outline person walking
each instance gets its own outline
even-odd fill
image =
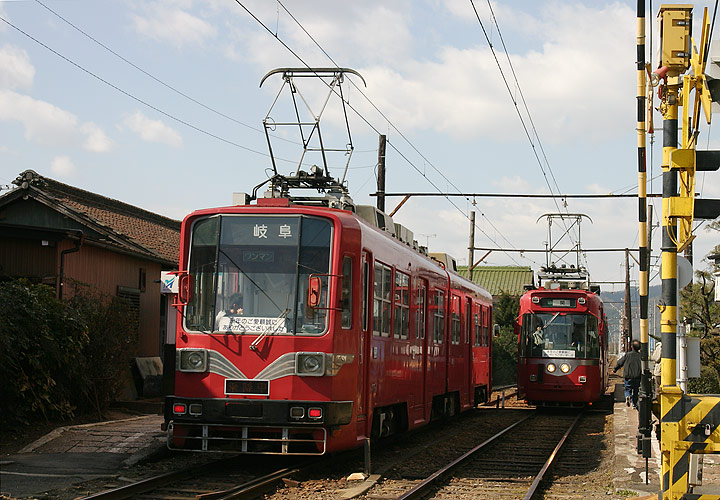
[[[616,373],[621,367],[625,367],[623,372],[626,406],[632,405],[634,409],[638,408],[638,404],[639,390],[642,372],[642,364],[640,352],[641,345],[637,339],[632,342],[632,350],[626,353],[616,364],[612,372]]]

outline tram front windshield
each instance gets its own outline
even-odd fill
[[[258,333],[273,335],[300,334],[320,335],[327,327],[327,279],[330,269],[332,224],[325,219],[303,216],[216,215],[198,220],[192,225],[188,272],[191,277],[192,295],[185,310],[184,325],[187,331],[203,332]],[[311,308],[306,305],[309,275],[319,275],[322,282],[320,307]]]
[[[600,354],[600,344],[597,318],[588,314],[575,314],[555,312],[555,313],[525,313],[522,318],[521,355],[528,357],[556,357],[579,358],[598,358]]]

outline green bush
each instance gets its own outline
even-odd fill
[[[86,289],[80,290],[67,302],[57,300],[53,289],[45,285],[35,284],[22,280],[0,282],[0,377],[2,381],[0,395],[4,410],[0,418],[0,425],[12,427],[40,419],[51,420],[62,420],[73,417],[76,411],[83,412],[94,410],[101,414],[121,388],[122,372],[126,369],[136,339],[126,333],[123,320],[125,308],[116,298],[103,297]]]
[[[74,406],[71,401],[72,387],[79,355],[88,340],[84,326],[79,318],[63,304],[55,299],[53,289],[44,285],[34,285],[24,280],[0,283],[0,375],[3,381],[0,394],[5,409],[2,415],[3,423],[11,424],[26,423],[39,417],[64,419],[73,415]]]
[[[500,335],[493,338],[492,366],[493,370],[493,386],[507,385],[517,383],[517,337],[514,332],[514,326],[519,310],[519,299],[503,293],[495,301],[493,311],[493,321],[500,326]]]
[[[89,335],[89,341],[83,346],[80,364],[82,375],[78,381],[83,397],[76,403],[81,411],[95,410],[100,416],[106,411],[110,404],[122,390],[127,378],[129,362],[134,354],[137,342],[137,329],[134,318],[127,303],[118,297],[102,295],[88,287],[74,283],[75,292],[68,305],[81,317]]]
[[[688,392],[694,394],[720,394],[720,384],[715,370],[709,367],[701,367],[701,376],[698,378],[690,378],[688,382]]]

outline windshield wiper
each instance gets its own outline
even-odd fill
[[[559,312],[558,312],[554,314],[554,315],[542,328],[543,330],[549,326],[560,314]]]
[[[276,323],[272,329],[269,328],[263,332],[250,344],[249,348],[253,351],[257,351],[257,347],[259,344],[267,335],[276,333],[283,324],[290,310],[291,309],[287,308],[276,318]]]

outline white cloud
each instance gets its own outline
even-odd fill
[[[635,75],[627,69],[634,59],[634,25],[624,21],[634,15],[629,6],[613,4],[600,7],[568,5],[525,21],[544,41],[529,45],[538,49],[508,46],[513,66],[534,122],[543,141],[560,143],[579,139],[598,141],[626,132],[617,123],[624,118],[632,124],[634,111],[627,103],[627,97],[635,94]],[[513,138],[523,133],[512,99],[516,99],[526,125],[532,132],[525,108],[502,49],[496,47],[496,53],[510,86],[509,92],[497,66],[494,55],[483,40],[474,47],[442,46],[422,59],[397,57],[392,69],[382,66],[358,68],[370,84],[366,92],[401,130],[432,129],[469,141],[480,137]],[[363,113],[374,114],[370,107],[364,107]],[[578,43],[582,39],[593,43]]]
[[[143,115],[140,111],[136,111],[135,113],[125,118],[122,123],[126,127],[137,134],[144,140],[148,142],[163,143],[175,147],[181,147],[183,142],[180,134],[172,128],[166,125],[161,120],[153,120]]]
[[[75,173],[76,169],[75,165],[72,162],[69,157],[65,156],[58,156],[53,158],[50,167],[53,174],[61,176],[71,176]]]
[[[177,47],[181,47],[187,44],[192,45],[201,45],[208,39],[217,36],[217,30],[212,25],[180,8],[175,4],[168,2],[157,2],[145,6],[145,11],[143,15],[134,15],[133,20],[136,31],[145,36],[160,41],[168,42]]]
[[[35,73],[35,69],[31,63],[26,51],[18,47],[8,44],[0,47],[0,88],[12,89],[19,88],[29,88],[32,84]]]
[[[111,150],[114,146],[113,142],[104,132],[99,126],[92,122],[87,122],[80,127],[81,132],[86,135],[86,139],[83,145],[83,148],[88,151],[95,152],[106,152]]]
[[[35,142],[47,146],[69,145],[76,141],[77,128],[77,117],[73,114],[47,102],[37,100],[25,95],[19,94],[10,90],[0,90],[0,120],[21,122],[25,129],[25,138],[29,141]]]

